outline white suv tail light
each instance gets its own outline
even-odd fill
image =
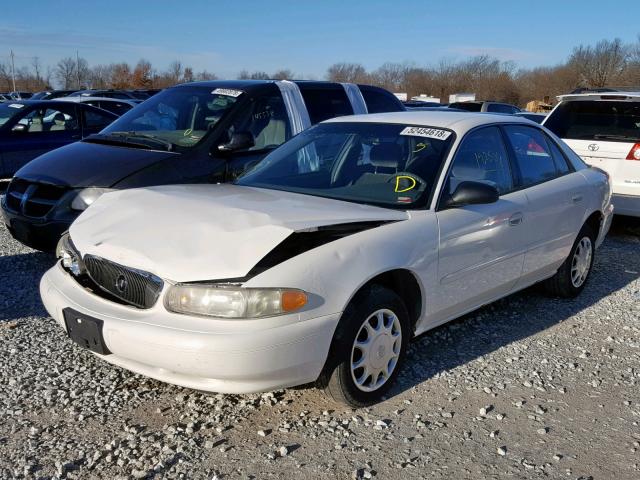
[[[633,160],[640,161],[640,142],[638,142],[632,147],[629,153],[626,158],[626,160]]]

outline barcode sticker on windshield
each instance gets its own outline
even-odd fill
[[[9,105],[8,106],[8,107],[15,108],[19,109],[24,107],[24,104],[11,104]]]
[[[400,133],[400,135],[413,136],[417,136],[422,137],[442,140],[446,140],[450,136],[451,132],[450,131],[438,129],[421,127],[405,127]]]
[[[244,91],[232,89],[219,88],[217,88],[210,93],[214,94],[225,95],[227,96],[236,97],[240,96],[243,92]]]

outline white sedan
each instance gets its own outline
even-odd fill
[[[343,117],[323,123],[294,137],[232,185],[177,185],[118,191],[104,195],[75,221],[57,249],[60,261],[43,276],[40,289],[44,305],[73,340],[109,362],[156,379],[200,390],[228,393],[247,393],[316,382],[336,400],[358,407],[378,401],[392,385],[401,368],[411,338],[488,303],[543,280],[553,293],[572,298],[585,287],[597,248],[608,231],[612,215],[608,177],[600,170],[588,167],[564,143],[541,126],[513,116],[432,111]]]

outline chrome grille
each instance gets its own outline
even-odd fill
[[[154,275],[146,272],[120,265],[93,255],[85,255],[83,261],[88,274],[91,279],[98,287],[128,304],[144,309],[151,308],[156,302],[163,286],[163,281]]]
[[[7,190],[5,199],[8,209],[22,214],[26,216],[38,218],[46,216],[55,206],[62,197],[70,188],[40,183],[31,182],[18,178],[14,178],[10,184]]]

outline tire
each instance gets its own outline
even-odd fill
[[[336,331],[319,385],[333,401],[357,408],[363,407],[379,402],[393,384],[404,362],[409,341],[412,331],[407,310],[401,298],[391,290],[374,284],[356,295],[343,314]],[[364,352],[369,352],[369,357]]]
[[[573,245],[569,255],[558,270],[554,276],[545,281],[545,286],[548,292],[556,296],[567,298],[573,298],[579,295],[586,285],[592,269],[595,255],[595,247],[596,235],[588,225],[584,225],[580,231]]]

